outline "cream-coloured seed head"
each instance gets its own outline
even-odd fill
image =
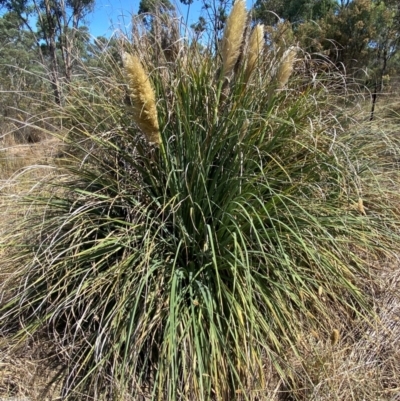
[[[259,59],[263,49],[264,45],[264,25],[258,24],[253,30],[250,36],[248,52],[247,62],[245,74],[246,83],[247,82],[251,74],[255,68],[256,64]]]
[[[295,60],[297,53],[297,47],[291,46],[284,52],[282,56],[275,76],[277,87],[281,89],[285,87],[292,73]]]
[[[358,199],[357,208],[358,210],[362,215],[366,215],[365,207],[364,206],[363,200],[361,197]]]
[[[332,347],[333,346],[335,346],[338,342],[340,338],[340,334],[339,330],[335,329],[332,332],[330,338]]]
[[[131,96],[133,108],[133,116],[135,121],[150,143],[160,144],[160,135],[157,112],[154,92],[151,86],[148,75],[145,71],[138,57],[125,52],[123,58],[123,62],[125,70],[125,74]]]
[[[241,45],[243,40],[243,36],[246,24],[247,15],[246,8],[246,4],[244,0],[237,0],[234,5],[227,21],[222,41],[222,45],[223,77],[226,78],[230,75],[237,61],[240,54]]]

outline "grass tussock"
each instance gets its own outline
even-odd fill
[[[375,290],[373,260],[391,256],[398,239],[398,214],[386,185],[375,185],[387,171],[388,161],[380,156],[389,150],[397,156],[398,144],[389,136],[373,136],[375,143],[346,129],[335,114],[327,85],[306,86],[301,76],[291,81],[297,50],[289,47],[277,61],[263,60],[259,27],[250,38],[250,51],[241,56],[246,17],[244,2],[236,2],[227,24],[219,57],[206,48],[182,41],[174,63],[157,51],[140,54],[141,42],[157,41],[148,32],[120,45],[125,53],[123,66],[117,56],[105,55],[98,67],[85,70],[84,78],[71,82],[59,116],[68,132],[65,160],[54,165],[58,173],[37,185],[27,200],[30,210],[3,240],[7,250],[2,265],[14,268],[2,287],[4,295],[0,308],[2,334],[18,341],[45,333],[61,359],[62,395],[70,399],[108,399],[198,400],[271,399],[288,390],[295,399],[306,399],[325,378],[319,372],[334,369],[331,364],[314,362],[325,352],[329,357],[344,348],[347,329],[357,323],[370,328],[375,316],[371,288]],[[303,334],[314,333],[315,342],[325,340],[320,352],[312,354]],[[247,69],[257,61],[250,81]],[[373,147],[375,159],[369,159]]]

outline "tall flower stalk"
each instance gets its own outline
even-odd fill
[[[277,67],[275,78],[275,82],[278,89],[282,89],[286,86],[293,71],[295,59],[298,51],[297,47],[291,46],[284,52]]]
[[[261,57],[264,46],[265,39],[264,38],[264,25],[258,24],[253,30],[250,36],[247,58],[247,63],[245,73],[245,81],[247,82],[249,79],[257,64]]]
[[[132,112],[134,120],[145,136],[150,143],[154,143],[158,145],[160,142],[160,135],[157,112],[154,92],[151,86],[149,78],[140,61],[139,57],[125,52],[123,58],[126,78],[132,101]]]
[[[222,42],[222,48],[221,52],[222,58],[222,64],[223,78],[229,78],[239,57],[245,29],[247,17],[246,4],[244,0],[237,0],[234,5],[227,21]]]

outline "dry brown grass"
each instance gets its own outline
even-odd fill
[[[53,139],[48,139],[39,143],[27,144],[17,144],[12,136],[7,136],[0,144],[0,257],[8,251],[2,245],[2,237],[5,231],[9,231],[17,225],[19,219],[28,211],[22,207],[20,202],[16,208],[17,199],[28,194],[37,183],[49,174],[50,170],[47,166],[52,159],[58,154],[60,147],[60,141]],[[43,337],[39,340],[31,339],[24,344],[16,346],[6,338],[0,338],[0,400],[31,401],[47,401],[59,399],[53,386],[47,387],[57,369],[50,367],[52,360],[50,346]],[[0,281],[3,282],[8,279],[9,271],[0,263]]]
[[[29,193],[35,185],[51,172],[52,168],[49,168],[49,162],[58,155],[61,144],[59,140],[55,139],[48,139],[39,143],[29,144],[16,144],[11,137],[0,142],[0,236],[7,226],[14,226],[16,221],[26,212],[20,208],[15,208],[17,199]],[[1,251],[1,241],[0,243],[0,253]]]
[[[380,266],[377,272],[376,281],[379,285],[375,290],[375,307],[378,318],[376,322],[359,322],[351,325],[342,323],[339,317],[333,318],[331,324],[339,328],[342,337],[336,345],[332,346],[329,333],[320,333],[310,332],[301,340],[303,349],[301,358],[294,358],[290,363],[295,367],[291,383],[286,383],[286,388],[289,392],[286,399],[314,401],[333,400],[341,401],[354,400],[400,400],[400,271],[398,261],[394,259],[391,264]]]
[[[40,341],[30,341],[17,349],[9,346],[7,348],[7,340],[5,339],[2,344],[2,350],[0,356],[0,400],[37,401],[53,401],[61,399],[59,388],[55,385],[49,385],[57,372],[57,365],[51,366],[49,355],[51,352],[49,346],[43,339]]]
[[[26,143],[20,144],[16,142],[13,136],[7,136],[0,141],[0,182],[9,181],[11,177],[23,169],[30,166],[40,164],[48,164],[50,160],[56,156],[60,147],[60,141],[53,138],[36,143]]]

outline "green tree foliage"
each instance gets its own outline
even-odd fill
[[[72,76],[74,61],[79,53],[80,46],[79,42],[88,35],[83,35],[81,28],[83,17],[94,7],[94,0],[44,0],[39,2],[27,0],[0,0],[0,5],[16,15],[23,26],[35,35],[37,45],[42,51],[40,58],[43,64],[48,58],[49,64],[49,79],[53,88],[56,101],[61,103],[60,76],[64,77],[67,81],[71,81]],[[32,26],[31,19],[37,20],[37,27]]]
[[[273,25],[277,23],[278,18],[281,18],[292,23],[301,23],[305,21],[318,19],[323,17],[330,11],[337,9],[337,2],[334,0],[257,0],[254,6],[253,12],[253,16],[257,21],[261,21],[269,25]]]
[[[140,14],[147,13],[161,13],[173,10],[174,8],[172,4],[169,0],[141,0],[139,7],[138,13]]]
[[[276,1],[272,2],[259,0],[254,6],[254,15],[257,20],[266,24],[275,26],[277,22],[276,17],[271,17],[270,11],[274,12],[286,21],[291,23],[297,39],[302,47],[311,52],[323,52],[329,55],[332,61],[345,66],[347,70],[352,69],[369,67],[379,60],[378,64],[384,64],[398,51],[400,30],[400,15],[399,6],[393,1],[356,0],[337,3],[336,1]]]
[[[100,61],[105,56],[108,58],[112,58],[113,62],[108,64],[113,65],[114,63],[122,65],[121,52],[121,44],[118,38],[114,37],[108,38],[101,36],[88,44],[85,48],[86,51],[84,60],[83,67],[98,66]]]
[[[302,45],[309,51],[314,52],[323,52],[329,54],[332,60],[338,64],[342,64],[348,69],[365,64],[370,56],[370,46],[377,29],[374,25],[373,3],[369,0],[354,0],[346,6],[341,7],[335,12],[331,12],[324,17],[316,21],[306,21],[298,26],[296,31],[297,37]]]
[[[202,16],[200,16],[197,22],[191,25],[191,27],[194,31],[196,34],[200,34],[206,30],[207,24],[207,23],[204,17]]]
[[[277,24],[277,17],[267,10],[273,11],[283,18],[286,24],[290,23],[294,37],[303,48],[315,56],[328,58],[339,68],[347,74],[360,79],[369,86],[373,95],[372,117],[377,94],[382,91],[384,76],[397,75],[400,71],[397,54],[400,48],[400,4],[392,0],[385,1],[371,0],[357,0],[336,2],[324,1],[276,1],[272,2],[259,0],[254,6],[254,15],[257,20],[270,25],[267,31],[279,38],[282,24]]]
[[[373,63],[373,67],[377,68],[380,73],[384,74],[390,70],[389,62],[393,59],[400,49],[400,6],[382,2],[382,3],[375,5],[374,16],[375,34],[371,43],[372,53],[375,57],[375,63]]]
[[[3,86],[9,84],[8,89],[13,90],[25,90],[26,86],[23,82],[17,83],[14,79],[14,74],[20,69],[26,69],[30,70],[34,69],[36,60],[38,56],[35,47],[35,39],[31,33],[23,28],[22,24],[17,15],[12,12],[6,12],[0,19],[0,54],[2,73],[0,74]]]
[[[141,0],[139,6],[138,14],[142,16],[144,22],[150,29],[154,29],[154,18],[159,18],[163,15],[175,10],[175,8],[169,0]]]
[[[230,5],[229,1],[225,0],[219,0],[215,1],[204,1],[203,8],[208,18],[211,23],[211,27],[212,31],[216,34],[221,31],[222,31],[225,25],[227,17],[227,13]]]
[[[0,19],[0,88],[2,92],[0,99],[0,112],[2,128],[3,133],[7,131],[6,127],[11,125],[17,139],[28,139],[33,140],[33,136],[29,133],[27,128],[22,129],[21,123],[26,119],[26,111],[39,112],[40,106],[41,93],[46,88],[40,76],[44,71],[40,63],[39,53],[36,44],[36,39],[33,33],[26,29],[17,14],[13,12],[6,12]]]
[[[176,9],[169,0],[142,0],[139,5],[138,16],[133,17],[133,36],[137,36],[144,26],[147,32],[145,33],[150,41],[149,46],[155,48],[157,52],[167,52],[169,55],[169,59],[172,63],[176,55],[174,49],[176,48],[177,42],[180,38],[178,18],[177,19]]]

